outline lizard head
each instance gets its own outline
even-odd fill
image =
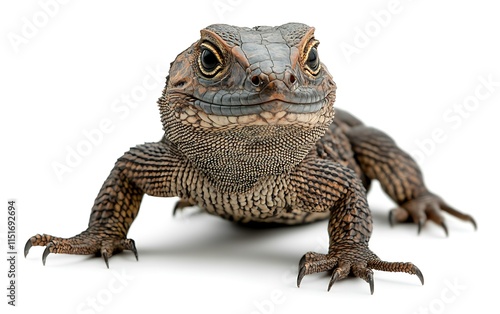
[[[185,51],[179,54],[171,66],[166,91],[171,100],[169,104],[176,113],[179,120],[197,127],[204,127],[212,130],[216,128],[238,128],[249,125],[290,125],[314,126],[318,124],[331,122],[336,86],[326,68],[320,61],[318,51],[319,41],[314,38],[314,28],[299,23],[290,23],[276,27],[267,27],[243,28],[226,25],[213,25],[201,30],[201,38]],[[188,120],[188,116],[196,116]]]
[[[314,28],[298,23],[291,23],[275,27],[263,26],[248,28],[219,24],[209,26],[201,31],[200,39],[176,57],[170,68],[167,84],[159,101],[166,138],[177,146],[189,159],[200,167],[200,158],[211,162],[205,172],[214,177],[213,163],[218,162],[223,168],[232,160],[241,164],[245,159],[257,164],[259,152],[268,162],[276,155],[277,164],[261,174],[282,173],[302,160],[314,144],[324,133],[333,119],[336,86],[329,72],[319,59],[318,42],[314,36]],[[237,152],[237,156],[226,156],[228,151]]]

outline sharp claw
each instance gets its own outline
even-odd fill
[[[418,235],[420,235],[422,228],[425,222],[425,220],[424,219],[420,219],[418,222],[418,232],[417,230]]]
[[[51,252],[50,253],[50,248],[54,246],[53,245],[52,243],[48,243],[42,255],[42,262],[45,267],[47,257]]]
[[[474,226],[474,230],[477,231],[477,225],[475,220],[473,219],[475,218],[470,217],[469,220],[473,225]]]
[[[334,271],[330,280],[328,287],[328,290],[329,292],[334,283],[338,280],[339,276],[339,273],[336,271]]]
[[[447,226],[444,221],[440,224],[444,231],[446,235],[447,238],[449,235],[448,229]]]
[[[306,270],[305,263],[305,254],[301,259],[299,263],[299,268],[297,280],[297,287],[300,287],[300,284],[302,280],[305,275]]]
[[[105,252],[103,252],[102,255],[103,258],[108,269],[109,269],[109,258],[107,253]]]
[[[424,278],[422,273],[417,266],[414,266],[415,270],[415,273],[419,279],[422,285],[424,285]]]
[[[305,267],[301,267],[297,279],[297,287],[300,288],[300,285],[302,280],[305,275]]]
[[[372,296],[374,292],[374,280],[373,275],[374,274],[370,273],[369,272],[367,280],[370,286],[370,290]]]
[[[189,203],[185,202],[182,200],[178,200],[175,205],[173,211],[172,215],[175,217],[175,216],[178,211],[179,210],[184,208],[185,207],[189,206]]]
[[[131,249],[135,256],[137,261],[138,261],[138,252],[136,247],[135,242],[134,240],[130,239],[131,245]]]
[[[389,210],[389,222],[391,227],[395,226],[394,225],[394,217],[392,209],[390,212]]]
[[[24,257],[26,258],[32,245],[31,239],[29,239],[26,243],[24,249]]]

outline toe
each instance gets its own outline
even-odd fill
[[[408,221],[409,217],[410,217],[408,211],[403,208],[399,207],[392,209],[389,213],[389,221],[391,225],[392,226],[396,224],[396,223],[400,223]]]
[[[313,252],[309,252],[304,254],[299,263],[298,275],[297,280],[297,286],[299,287],[302,280],[305,275],[326,271],[334,267],[334,260],[328,258],[326,254],[322,254]]]
[[[349,274],[351,266],[348,262],[341,262],[338,267],[335,268],[332,274],[327,290],[330,291],[331,288],[336,281],[343,279]]]
[[[428,204],[428,205],[425,212],[428,219],[434,222],[438,225],[442,227],[446,235],[447,237],[448,235],[448,230],[444,217],[441,213],[441,209],[437,203],[433,202],[432,202]]]
[[[445,202],[441,200],[440,204],[440,208],[444,211],[453,216],[464,221],[466,221],[470,222],[473,226],[476,231],[477,229],[477,224],[473,217],[467,214],[461,212],[450,206]]]
[[[363,265],[358,264],[353,266],[351,270],[353,274],[354,275],[366,281],[369,285],[371,294],[373,294],[374,290],[374,286],[373,271],[364,265]]]
[[[448,229],[444,217],[442,213],[443,211],[459,219],[470,222],[477,230],[477,225],[472,216],[463,213],[450,206],[438,196],[431,193],[429,193],[409,201],[403,204],[399,207],[390,211],[389,218],[391,225],[403,222],[415,222],[418,226],[418,234],[421,230],[426,221],[431,220],[442,228],[447,237],[448,235]]]

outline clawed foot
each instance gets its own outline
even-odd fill
[[[328,287],[328,292],[335,282],[346,277],[347,275],[351,274],[364,280],[370,285],[371,295],[374,291],[374,287],[373,270],[377,270],[393,272],[402,272],[417,275],[423,286],[424,282],[423,275],[417,267],[411,263],[391,262],[381,261],[365,244],[351,243],[337,246],[327,254],[323,254],[312,252],[306,253],[301,259],[299,265],[299,271],[297,281],[298,288],[304,276],[310,274],[327,271],[333,271]]]
[[[396,208],[391,210],[389,214],[389,219],[391,224],[406,222],[412,222],[418,224],[418,233],[420,234],[422,227],[426,221],[430,220],[441,226],[448,237],[448,229],[441,211],[447,212],[447,213],[464,221],[467,221],[473,224],[475,230],[477,229],[477,225],[473,217],[467,214],[462,213],[450,206],[439,197],[430,193],[428,194],[405,203]]]
[[[43,265],[45,265],[47,256],[51,253],[62,254],[91,255],[102,256],[108,268],[109,268],[109,259],[112,255],[125,250],[131,250],[138,261],[138,255],[134,240],[122,238],[115,236],[111,236],[103,233],[93,232],[87,230],[76,236],[69,238],[64,238],[54,237],[50,235],[43,234],[43,235],[38,234],[30,238],[25,245],[24,253],[25,257],[28,255],[29,251],[32,246],[44,246],[46,247],[43,253],[42,258]]]

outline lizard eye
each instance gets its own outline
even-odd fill
[[[308,56],[306,63],[309,68],[314,71],[318,69],[319,65],[319,59],[316,46],[314,47],[309,51]]]
[[[198,60],[198,65],[201,72],[205,77],[211,78],[215,76],[222,68],[222,56],[216,47],[209,43],[205,42],[202,43]]]
[[[307,45],[306,52],[306,56],[304,64],[305,64],[306,68],[312,75],[316,75],[319,73],[320,67],[320,62],[317,47],[319,43],[318,41],[314,40]]]

